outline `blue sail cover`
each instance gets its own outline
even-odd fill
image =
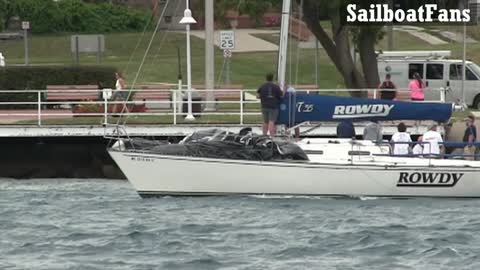
[[[445,122],[450,119],[452,112],[452,104],[446,103],[408,102],[372,99],[345,97],[287,93],[281,103],[279,116],[277,122],[279,124],[286,124],[290,126],[307,121],[317,122],[322,121],[359,121],[376,120],[380,121],[403,120],[433,120],[439,122]]]

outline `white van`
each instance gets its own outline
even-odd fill
[[[409,80],[412,80],[414,73],[418,72],[422,77],[426,83],[425,100],[440,100],[440,88],[444,88],[448,89],[446,96],[446,102],[459,102],[462,98],[462,60],[448,59],[451,55],[450,51],[393,51],[379,53],[377,58],[380,80],[382,81],[386,74],[391,74],[392,80],[399,89],[408,89]],[[466,61],[466,76],[464,84],[465,98],[465,103],[470,106],[480,110],[480,67],[476,64],[470,61]]]

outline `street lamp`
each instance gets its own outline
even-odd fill
[[[185,24],[186,26],[187,49],[187,84],[188,112],[186,118],[185,116],[185,120],[190,121],[194,121],[195,119],[192,112],[192,95],[191,88],[192,90],[191,77],[191,60],[190,37],[190,25],[196,23],[196,21],[192,16],[191,10],[189,8],[189,0],[186,0],[186,8],[184,12],[184,17],[180,20],[179,24]]]

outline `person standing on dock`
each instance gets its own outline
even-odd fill
[[[128,91],[125,91],[126,87],[126,84],[124,79],[122,73],[118,72],[116,73],[115,74],[116,80],[115,89],[116,89],[112,97],[112,101],[117,102],[126,101],[128,98]],[[112,109],[112,113],[117,113],[122,111],[118,111],[118,108],[120,104],[114,104],[113,108]],[[121,103],[121,107],[125,106]]]
[[[386,74],[385,79],[378,87],[380,90],[381,88],[380,94],[380,98],[383,99],[390,100],[394,100],[396,97],[396,88],[395,84],[391,81],[391,76],[390,74]]]
[[[465,159],[468,160],[475,160],[474,154],[475,156],[476,148],[475,143],[477,139],[477,130],[475,124],[474,126],[475,118],[473,115],[469,115],[466,119],[466,123],[467,127],[464,133],[463,142],[466,143],[464,150]]]
[[[271,137],[276,135],[276,127],[275,123],[278,117],[280,104],[282,99],[283,93],[279,86],[273,83],[273,73],[266,74],[266,82],[257,91],[257,98],[261,99],[261,104],[263,119],[263,135],[267,135],[269,133]]]
[[[424,101],[425,97],[424,91],[425,85],[419,73],[415,72],[413,75],[414,80],[411,81],[408,86],[410,91],[412,101]]]
[[[5,58],[1,52],[0,53],[0,67],[5,67],[6,63],[5,65]]]

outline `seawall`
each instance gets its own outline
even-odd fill
[[[106,150],[108,141],[102,137],[57,137],[53,138],[0,138],[0,145],[3,154],[0,157],[0,177],[5,178],[27,179],[30,178],[100,178],[121,179],[125,178],[108,154]]]

